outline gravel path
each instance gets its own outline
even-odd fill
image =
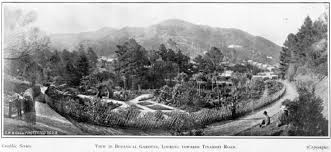
[[[232,136],[237,134],[243,131],[253,127],[259,124],[263,118],[263,111],[267,111],[270,117],[271,117],[276,114],[280,111],[281,103],[286,99],[291,99],[291,100],[298,96],[295,86],[287,81],[281,81],[284,85],[286,88],[286,92],[284,96],[280,99],[269,106],[263,108],[256,112],[242,117],[235,120],[231,120],[226,122],[222,122],[209,125],[207,127],[203,133],[207,136]]]

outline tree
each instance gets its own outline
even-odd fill
[[[167,57],[168,50],[165,46],[164,44],[161,44],[158,50],[157,49],[157,54],[160,56],[163,61],[168,61],[168,55]]]
[[[290,50],[284,47],[282,47],[282,51],[280,53],[280,68],[279,68],[281,72],[281,78],[284,79],[288,69],[290,63],[291,55]]]
[[[212,65],[214,69],[218,69],[217,68],[223,60],[224,56],[222,52],[218,48],[214,47],[212,47],[205,55],[205,59],[211,61]]]
[[[117,48],[118,48],[115,52],[117,56],[118,67],[115,69],[123,76],[127,79],[131,76],[131,81],[132,83],[131,88],[133,89],[136,87],[135,84],[138,84],[138,89],[141,84],[139,82],[143,81],[144,75],[146,72],[146,67],[149,63],[149,61],[147,55],[147,51],[133,39],[131,39],[127,42],[126,42],[122,45],[118,45]]]
[[[175,80],[181,84],[185,81],[187,80],[188,76],[186,73],[182,72],[183,73],[178,73],[178,74],[175,78]]]
[[[19,10],[12,10],[5,7],[4,12],[4,43],[3,56],[6,61],[6,65],[5,68],[11,70],[6,70],[10,74],[14,76],[22,75],[24,79],[29,80],[33,84],[43,81],[44,77],[44,69],[47,62],[51,53],[49,50],[49,45],[50,41],[48,36],[38,28],[31,25],[37,19],[37,14],[34,12],[23,13],[23,11]]]
[[[200,87],[203,82],[204,76],[202,72],[197,73],[192,75],[192,80],[196,81],[196,83],[198,84],[199,96],[200,94],[201,90],[200,92]]]
[[[170,84],[175,77],[176,77],[179,70],[179,68],[177,64],[173,62],[169,61],[163,63],[164,67],[163,65],[164,73],[162,73],[166,76],[165,77]]]
[[[69,61],[72,61],[74,58],[73,53],[70,52],[66,49],[64,49],[61,53],[61,57],[63,64],[65,64]]]
[[[31,23],[32,23],[36,20],[37,16],[35,12],[29,12],[25,14],[20,10],[13,10],[6,8],[4,10],[4,29],[5,27],[4,34],[4,59],[17,60],[31,54],[35,50],[42,47],[44,43],[43,41],[45,37],[40,35],[41,34],[38,28],[34,27],[30,27]]]
[[[30,60],[30,62],[25,65],[24,68],[23,74],[24,78],[30,82],[31,82],[32,86],[34,86],[37,82],[41,82],[42,81],[44,76],[43,74],[44,72],[42,66],[36,62],[32,60]]]
[[[328,134],[328,121],[324,118],[322,114],[323,106],[323,100],[315,95],[314,91],[310,91],[306,88],[299,87],[298,89],[299,97],[293,101],[289,101],[285,102],[284,100],[283,105],[284,105],[288,108],[289,112],[289,118],[290,122],[294,127],[290,129],[289,134],[291,135],[302,136],[327,136]]]
[[[74,86],[78,86],[80,83],[80,81],[81,77],[80,77],[76,67],[75,66],[73,62],[74,61],[69,60],[66,64],[65,67],[64,80],[70,85]]]
[[[89,75],[90,71],[90,66],[89,61],[85,53],[86,52],[80,52],[80,54],[78,60],[76,62],[76,67],[79,79],[80,78],[81,78],[85,76]]]
[[[190,62],[189,64],[190,59],[191,58],[187,56],[182,53],[181,50],[178,50],[178,51],[175,56],[174,60],[175,64],[176,62],[179,68],[179,72],[184,72],[188,74],[191,74],[191,71],[189,71],[191,67]]]
[[[237,104],[245,98],[247,93],[247,79],[245,75],[244,74],[236,73],[233,75],[232,82],[233,84],[231,90],[232,88],[230,99],[230,104],[231,108],[232,116],[233,119],[237,117],[236,112]]]
[[[87,52],[87,56],[89,60],[91,67],[91,68],[95,68],[98,61],[98,56],[97,55],[91,47],[89,47]]]
[[[324,71],[320,74],[325,76],[326,72],[327,53],[322,52],[326,52],[327,44],[323,42],[327,41],[327,21],[320,19],[314,22],[307,16],[304,21],[303,25],[300,27],[299,31],[295,34],[289,34],[284,44],[285,50],[284,48],[280,56],[281,64],[282,75],[287,77],[288,79],[293,80],[295,75],[297,74],[297,69],[304,66],[308,70],[314,73],[320,73],[319,71]],[[290,59],[289,59],[285,56],[290,56]],[[286,75],[285,74],[285,70],[287,70]]]
[[[87,76],[83,77],[80,83],[81,87],[82,85],[82,90],[85,91],[89,89],[93,89],[97,90],[97,97],[101,97],[102,93],[102,90],[106,89],[109,94],[108,93],[108,98],[112,98],[113,93],[112,92],[112,87],[114,86],[115,74],[112,73],[104,70],[95,70],[95,71]]]
[[[298,41],[297,42],[297,49],[293,50],[296,52],[294,52],[296,56],[299,63],[304,63],[308,52],[310,47],[315,41],[315,32],[313,27],[313,23],[309,16],[308,15],[305,19],[304,23],[299,30],[299,31],[296,35]]]
[[[199,55],[193,59],[195,67],[196,67],[196,71],[206,73],[210,73],[216,70],[213,66],[211,61],[210,60],[206,60],[203,56]]]
[[[53,78],[57,76],[63,76],[64,70],[63,71],[64,65],[63,67],[62,61],[60,55],[60,53],[56,50],[55,50],[50,57],[49,61],[46,64],[46,68],[45,68],[47,71],[47,79],[49,79]]]

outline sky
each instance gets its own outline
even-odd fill
[[[21,9],[26,12],[34,10],[37,14],[37,19],[33,24],[49,34],[62,33],[74,33],[98,30],[103,27],[121,28],[126,27],[144,27],[152,25],[168,19],[181,19],[195,24],[206,25],[213,27],[230,28],[235,28],[243,30],[253,35],[264,37],[279,45],[282,45],[288,34],[297,32],[303,22],[305,17],[308,15],[314,20],[318,18],[321,14],[327,10],[327,5],[320,3],[298,4],[300,3],[262,3],[258,4],[254,3],[195,3],[188,4],[178,3],[127,3],[23,3],[5,3],[4,6],[10,9]]]

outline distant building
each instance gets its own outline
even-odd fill
[[[242,46],[240,45],[231,44],[233,45],[228,45],[228,48],[242,48]]]
[[[111,62],[115,61],[113,60],[115,59],[107,57],[103,56],[100,56],[102,57],[98,58],[98,61]]]
[[[230,86],[232,86],[234,84],[230,81],[226,81],[218,80],[216,82],[217,85]]]
[[[221,77],[231,77],[233,73],[233,71],[229,70],[227,70],[223,72],[220,76]]]
[[[104,56],[100,56],[102,57],[98,58],[98,67],[104,68],[109,67],[110,67],[114,60],[113,58],[109,58]]]
[[[273,72],[263,72],[261,73],[256,74],[258,75],[254,75],[253,74],[252,79],[256,79],[260,78],[265,79],[278,79],[278,75],[273,74]]]
[[[271,66],[269,66],[268,65],[267,70],[271,72],[274,71],[275,67]]]

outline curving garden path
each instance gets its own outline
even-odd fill
[[[281,104],[284,100],[288,99],[292,100],[298,96],[298,94],[294,85],[287,81],[281,81],[284,85],[286,87],[286,91],[283,97],[270,105],[263,108],[255,112],[239,118],[235,120],[233,120],[222,122],[212,124],[207,126],[207,127],[204,131],[205,136],[232,136],[237,134],[243,131],[253,127],[259,124],[263,118],[263,111],[267,111],[270,117],[271,117],[276,114],[280,111]]]

